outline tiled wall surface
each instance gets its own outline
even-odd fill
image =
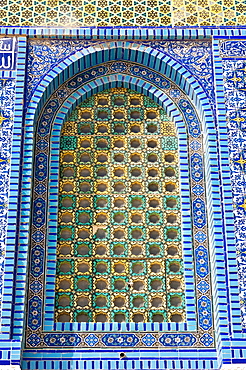
[[[8,231],[5,260],[5,278],[3,288],[2,323],[0,365],[21,364],[23,369],[182,369],[220,369],[223,363],[231,366],[244,363],[246,355],[245,334],[245,240],[244,161],[244,110],[245,106],[244,83],[245,68],[243,59],[245,47],[244,40],[226,41],[229,36],[240,39],[246,36],[246,31],[238,29],[165,30],[161,29],[78,29],[73,31],[58,29],[1,29],[1,33],[19,34],[16,71],[3,73],[3,86],[11,88],[7,98],[3,87],[1,101],[4,105],[2,125],[13,123],[13,139],[9,186],[7,182],[9,150],[2,151],[0,159],[3,170],[2,180],[10,191],[4,202],[9,198]],[[148,96],[165,108],[169,117],[175,122],[178,132],[181,175],[181,199],[184,258],[184,271],[186,286],[187,323],[176,323],[126,325],[100,324],[54,323],[54,289],[56,258],[59,138],[62,125],[74,108],[81,102],[95,93],[111,87],[126,87]],[[30,235],[33,182],[33,156],[35,144],[37,153],[51,154],[49,166],[50,177],[39,180],[39,167],[34,167],[35,181],[34,192],[42,197],[48,188],[47,244],[43,229],[34,224]],[[200,225],[196,217],[190,215],[190,185],[195,196],[206,202],[206,216]],[[39,4],[17,3],[5,6],[23,19],[24,15],[12,6],[27,7],[29,12],[34,12],[37,6],[56,8],[65,14],[64,4],[51,2]],[[33,248],[30,254],[30,276],[28,266],[30,237],[45,252],[38,257]],[[210,6],[209,11],[225,15],[226,8],[240,5],[227,3],[224,7],[220,4]],[[181,26],[191,22],[187,12],[183,21],[179,3],[180,17],[175,24]],[[192,183],[185,172],[189,160],[191,164]],[[25,330],[27,340],[20,355],[20,346]],[[194,240],[188,233],[192,221],[194,229]],[[87,11],[91,13],[96,5],[88,3]],[[195,263],[193,260],[190,245],[195,247]],[[44,11],[39,8],[39,16],[48,19]],[[126,359],[119,360],[120,351],[126,353]],[[28,298],[26,282],[27,275],[30,284]],[[112,4],[101,4],[106,12]],[[201,179],[205,176],[206,197]],[[14,111],[11,105],[15,85]],[[192,4],[183,4],[192,13]],[[35,16],[25,15],[36,24]],[[231,174],[229,167],[229,149],[231,154]],[[238,266],[239,270],[240,299],[238,289]],[[204,4],[194,5],[202,11]],[[131,5],[140,12],[140,5]],[[111,24],[112,13],[106,21]],[[198,303],[198,312],[195,307],[195,298]],[[193,284],[197,284],[196,297]],[[26,315],[27,328],[23,327]],[[5,20],[13,25],[15,20]],[[214,23],[213,14],[208,15]],[[150,2],[142,6],[151,6]],[[28,40],[23,34],[29,34]],[[11,132],[6,138],[11,139]],[[38,134],[36,142],[36,125]]]
[[[245,218],[246,206],[245,193],[246,193],[245,170],[245,125],[246,120],[245,115],[245,103],[246,99],[245,90],[245,82],[246,62],[244,50],[246,44],[244,40],[237,41],[224,41],[220,40],[219,46],[221,55],[223,59],[224,83],[224,89],[226,101],[228,129],[228,142],[230,150],[230,160],[232,179],[233,198],[235,219],[236,241],[236,245],[239,264],[239,276],[242,294],[240,301],[243,315],[245,311],[246,295],[245,287],[246,283],[246,262],[245,258],[246,250]]]

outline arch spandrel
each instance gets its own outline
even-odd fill
[[[206,107],[210,104],[204,88],[198,81],[179,61],[174,59],[169,55],[155,49],[153,45],[147,46],[129,41],[114,41],[112,42],[93,43],[77,51],[71,55],[65,58],[63,62],[56,65],[48,70],[42,80],[42,85],[39,85],[32,93],[30,109],[32,115],[34,105],[38,108],[36,112],[40,113],[45,100],[53,93],[56,87],[67,80],[67,76],[92,67],[103,62],[106,63],[115,61],[136,63],[145,67],[150,68],[159,73],[164,75],[176,84],[190,97],[200,114],[201,118],[206,120],[209,115]],[[119,69],[116,73],[121,73],[125,71]]]

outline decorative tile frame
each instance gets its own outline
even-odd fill
[[[34,201],[42,196],[42,202],[47,200],[46,190],[56,187],[57,192],[53,191],[45,208],[52,217],[52,222],[48,223],[50,232],[45,236],[46,224],[33,226],[30,276],[27,340],[27,346],[35,347],[52,346],[81,346],[82,342],[89,346],[102,346],[99,337],[106,346],[139,346],[161,345],[169,347],[173,345],[203,347],[212,346],[213,341],[212,306],[210,289],[207,243],[207,231],[205,215],[200,215],[200,206],[205,207],[205,197],[203,166],[202,136],[199,120],[192,105],[182,91],[161,75],[138,65],[119,62],[114,62],[107,65],[99,66],[81,73],[70,79],[55,92],[50,98],[43,109],[37,127],[37,144],[34,191]],[[89,91],[87,97],[95,92],[109,87],[110,82],[114,81],[113,86],[119,82],[126,85],[129,76],[133,76],[130,84],[139,90],[136,83],[142,81],[142,89],[148,96],[154,84],[162,94],[161,100],[153,92],[153,97],[166,108],[171,109],[180,135],[180,152],[190,152],[192,190],[193,228],[194,239],[187,242],[197,247],[195,254],[198,311],[196,324],[193,313],[196,309],[189,293],[187,298],[188,302],[187,324],[165,324],[155,325],[154,331],[164,332],[156,338],[153,335],[153,325],[149,323],[137,325],[139,332],[136,334],[136,325],[122,324],[113,325],[107,324],[64,324],[58,323],[54,325],[51,318],[54,313],[54,293],[50,296],[49,292],[54,292],[55,274],[56,223],[58,187],[58,170],[57,159],[59,155],[59,133],[64,119],[75,105],[82,99],[85,91]],[[190,204],[188,170],[185,163],[181,163],[181,171],[187,172],[180,180],[186,183],[186,191],[182,190],[182,204]],[[186,280],[191,281],[193,273],[187,272],[193,269],[187,268],[193,259],[191,247],[184,251],[185,274]],[[49,166],[47,149],[49,145],[47,140],[54,119],[54,127],[50,143],[51,162]],[[46,243],[48,243],[47,257],[48,263],[47,275],[49,279],[44,281],[43,273],[46,269],[44,264],[45,258]],[[53,334],[53,330],[73,331],[70,334]],[[186,121],[189,139],[189,151],[186,145],[187,136],[183,120]],[[42,284],[46,285],[46,302],[42,304],[43,296]],[[86,79],[93,82],[95,88],[90,90],[88,83],[84,84]],[[42,334],[42,306],[44,306],[44,331]],[[183,222],[183,228],[191,225],[192,220]],[[60,104],[66,105],[66,109],[59,113]],[[108,333],[96,336],[95,331]],[[110,333],[119,330],[122,334]],[[133,330],[135,334],[128,334],[129,330]],[[167,334],[170,329],[175,331],[171,334]],[[183,118],[179,114],[177,109],[182,112]],[[47,186],[49,175],[51,180]],[[34,205],[33,211],[35,215],[36,210]],[[150,78],[152,85],[147,82]],[[184,335],[177,332],[184,331]],[[48,167],[51,171],[48,176]],[[137,74],[138,80],[134,79]],[[93,330],[89,335],[88,331]]]

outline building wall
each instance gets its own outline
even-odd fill
[[[2,27],[3,42],[0,47],[2,59],[1,118],[1,188],[2,262],[5,270],[2,276],[1,348],[0,365],[5,366],[20,366],[24,369],[179,369],[220,369],[224,364],[230,369],[245,362],[245,203],[245,156],[244,152],[245,90],[245,28],[229,27],[244,21],[244,12],[239,13],[240,4],[213,4],[206,10],[210,12],[205,21],[198,12],[206,13],[200,4],[175,4],[167,4],[173,9],[170,15],[161,2],[156,12],[163,12],[172,20],[167,24],[159,17],[151,25],[149,4],[135,4],[132,12],[138,11],[133,28],[120,17],[124,9],[114,10],[104,24],[100,24],[101,5],[107,12],[111,4],[98,5],[96,10],[89,4],[6,4],[2,9],[10,12],[2,20],[7,27]],[[189,117],[191,113],[201,130],[203,147],[199,153],[205,159],[199,171],[205,176],[206,228],[199,230],[193,218],[188,214],[190,205],[182,203],[183,220],[182,224],[185,261],[187,324],[166,323],[159,325],[148,324],[121,326],[110,324],[98,326],[92,325],[57,324],[53,322],[54,283],[56,260],[57,190],[57,164],[59,153],[59,134],[62,124],[76,105],[97,91],[116,86],[127,87],[147,95],[164,107],[178,129],[181,172],[181,183],[187,186],[191,183],[187,175],[182,177],[182,167],[187,169],[187,129],[194,149],[200,147],[191,132]],[[40,229],[31,233],[33,188],[35,173],[35,150],[42,148],[35,137],[41,128],[42,116],[48,112],[52,130],[49,142],[51,158],[47,168],[47,188],[49,192],[46,234]],[[87,13],[79,17],[89,23],[90,16],[101,28],[58,28],[61,22],[68,22],[57,15],[52,22],[50,11],[65,13],[65,7]],[[205,265],[209,272],[208,287],[200,286],[194,298],[194,284],[199,281],[199,260],[194,252],[194,262],[189,254],[189,245],[205,244],[209,252]],[[35,263],[30,246],[30,238],[40,244],[45,239],[43,263],[37,262],[43,273],[33,280],[32,270]],[[212,325],[204,326],[205,313],[202,309],[206,293],[208,315]],[[28,28],[33,25],[38,26],[36,17],[42,17],[50,28]],[[189,104],[189,114],[183,109],[178,94]],[[107,28],[118,15],[120,28]],[[198,17],[194,22],[194,28],[170,28],[191,25],[191,16]],[[142,13],[145,21],[139,24],[150,28],[135,28]],[[193,222],[194,240],[186,231]],[[39,5],[45,7],[31,18],[29,12],[35,12]],[[82,27],[90,23],[76,24],[72,20],[70,26]],[[82,82],[69,85],[78,76]],[[38,303],[33,313],[33,296]],[[126,358],[120,361],[120,352],[126,353]],[[8,55],[13,63],[6,68]],[[185,199],[186,189],[184,185],[181,196]],[[11,45],[13,52],[8,54],[7,45]],[[160,85],[164,80],[170,87]],[[5,231],[7,236],[3,244]],[[195,16],[193,6],[197,9]]]

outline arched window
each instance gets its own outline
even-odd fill
[[[141,322],[185,321],[185,308],[182,260],[181,230],[178,145],[175,126],[168,118],[163,109],[148,97],[125,88],[118,88],[104,91],[93,96],[78,106],[63,126],[60,145],[60,168],[56,298],[56,321],[67,322]]]

